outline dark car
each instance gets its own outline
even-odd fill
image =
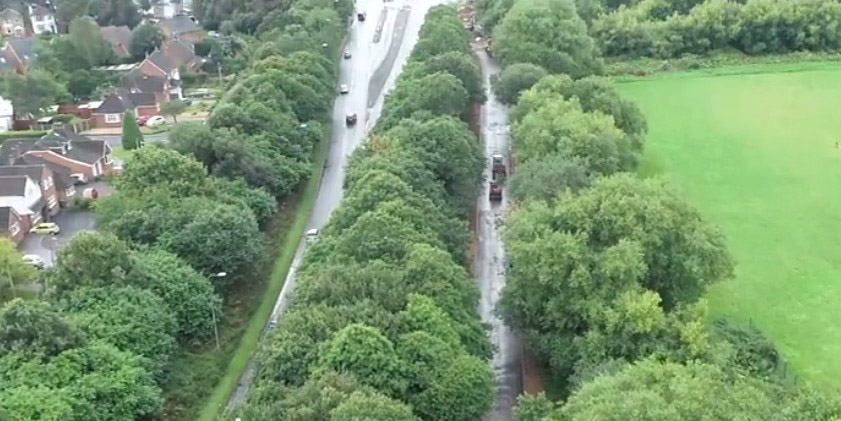
[[[352,56],[350,51],[348,50],[346,50],[343,55],[345,59],[350,59],[351,57]]]
[[[348,126],[352,126],[356,124],[357,122],[357,114],[355,113],[348,113],[346,117],[346,123]]]
[[[362,22],[366,20],[366,13],[364,12],[359,12],[361,13],[357,13],[357,15],[358,21]]]

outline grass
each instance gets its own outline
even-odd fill
[[[735,279],[714,285],[707,295],[712,318],[724,316],[743,322],[751,321],[775,343],[797,376],[820,388],[836,392],[841,382],[841,312],[836,310],[841,299],[841,239],[841,194],[837,193],[841,173],[841,121],[841,63],[791,63],[777,65],[759,65],[670,74],[619,83],[620,92],[640,106],[648,120],[650,129],[641,170],[642,175],[661,174],[674,182],[688,200],[725,233],[729,247],[737,262]]]

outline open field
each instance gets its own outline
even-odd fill
[[[751,321],[774,341],[797,376],[825,389],[841,389],[841,257],[841,75],[841,63],[807,63],[799,64],[748,66],[711,71],[660,75],[645,79],[620,81],[619,91],[642,107],[650,127],[642,171],[644,175],[661,174],[673,181],[706,218],[720,226],[737,261],[736,279],[716,285],[708,294],[712,317],[727,316],[742,322]]]

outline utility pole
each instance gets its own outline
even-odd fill
[[[211,311],[212,318],[214,330],[216,349],[218,352],[220,349],[220,343],[218,331],[218,326],[215,311],[215,309],[212,304],[210,307]],[[226,277],[228,273],[224,272],[220,272],[213,274],[209,275],[209,279]]]

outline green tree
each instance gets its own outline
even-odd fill
[[[0,271],[0,295],[7,291],[14,295],[16,286],[35,279],[36,273],[33,267],[24,262],[20,253],[13,242],[9,238],[1,237],[0,242]]]
[[[139,126],[132,111],[127,111],[123,114],[122,131],[122,145],[124,150],[134,150],[143,146],[144,140]]]
[[[457,51],[451,51],[430,57],[422,62],[412,62],[404,71],[405,77],[416,78],[431,74],[438,72],[445,72],[457,77],[467,91],[471,101],[479,101],[483,99],[484,95],[482,83],[482,78],[478,68],[471,56],[463,52]]]
[[[497,77],[492,80],[492,84],[496,94],[503,103],[510,104],[515,104],[519,98],[520,93],[530,88],[549,73],[545,69],[537,65],[529,63],[517,63],[506,67]]]
[[[594,42],[588,34],[586,24],[577,14],[575,4],[570,0],[526,0],[516,2],[494,30],[492,47],[495,54],[505,66],[517,63],[530,63],[541,66],[552,73],[565,73],[575,78],[601,73],[603,65]]]
[[[267,421],[282,419],[292,421],[320,420],[329,421],[332,412],[352,394],[361,390],[368,390],[364,386],[360,386],[352,376],[331,372],[314,378],[297,388],[285,388],[271,381],[256,382],[250,390],[247,404],[242,407],[237,415],[244,420]]]
[[[492,408],[494,397],[494,376],[486,362],[474,356],[463,355],[456,358],[443,368],[441,377],[417,399],[418,412],[433,419],[445,419],[457,421],[467,421],[479,419]]]
[[[113,58],[113,51],[108,43],[104,40],[99,26],[94,19],[88,16],[81,16],[72,20],[69,25],[68,37],[80,57],[84,61],[76,63],[77,66],[87,69],[104,64]]]
[[[177,116],[181,114],[186,110],[187,106],[185,102],[178,100],[170,100],[160,104],[160,112],[165,115],[168,115],[172,117],[175,123],[177,123]]]
[[[19,75],[12,73],[3,76],[3,82],[0,88],[3,97],[12,102],[16,114],[21,116],[31,114],[37,117],[43,115],[49,107],[69,98],[66,87],[62,84],[52,75],[45,71],[38,69],[32,69],[24,75]]]
[[[117,286],[124,285],[127,275],[133,268],[130,252],[127,244],[110,233],[80,233],[74,237],[70,243],[58,251],[56,265],[48,275],[48,292],[60,296],[65,293],[79,288]]]
[[[116,183],[118,191],[140,194],[154,189],[165,188],[177,196],[183,196],[200,194],[206,191],[207,181],[207,173],[200,163],[175,151],[159,147],[146,147],[135,151],[126,161],[123,173]]]
[[[56,6],[56,19],[62,31],[66,30],[70,22],[79,17],[89,13],[90,0],[59,0],[54,3]]]
[[[420,421],[420,419],[413,415],[410,407],[400,402],[379,394],[369,394],[358,392],[354,392],[343,402],[335,409],[331,412],[330,421]]]
[[[511,196],[519,201],[540,200],[551,202],[557,199],[561,193],[568,191],[575,192],[590,185],[591,181],[586,169],[575,159],[569,159],[559,155],[550,155],[527,161],[519,166],[511,178],[510,185]]]
[[[164,36],[160,29],[155,25],[147,23],[139,25],[132,30],[129,47],[129,51],[133,58],[137,60],[141,60],[160,47],[164,39]]]
[[[513,417],[513,421],[545,421],[554,409],[554,404],[546,397],[545,393],[542,392],[536,395],[528,394],[523,394],[518,397]]]
[[[102,81],[93,76],[88,70],[78,69],[71,73],[67,82],[67,89],[74,99],[79,100],[84,100],[89,98],[96,90]]]
[[[96,17],[98,23],[102,26],[114,25],[117,26],[125,25],[131,28],[135,27],[140,22],[141,18],[136,5],[133,0],[100,0],[91,3],[92,12]]]
[[[21,352],[31,357],[38,355],[47,358],[55,356],[65,350],[80,346],[84,342],[81,334],[75,326],[69,323],[55,310],[46,302],[38,300],[27,300],[15,299],[0,307],[0,354],[15,352]]]

